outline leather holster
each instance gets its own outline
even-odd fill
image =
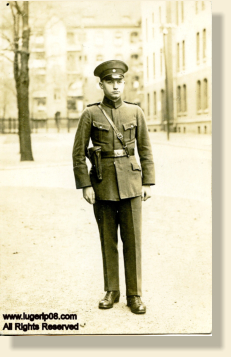
[[[102,173],[101,156],[101,147],[99,146],[95,146],[88,149],[87,150],[87,156],[90,161],[91,162],[93,171],[95,172],[97,177],[98,181],[102,181]]]

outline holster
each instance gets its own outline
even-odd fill
[[[95,146],[88,149],[87,150],[87,155],[86,155],[90,161],[92,165],[92,167],[96,174],[98,181],[102,181],[102,173],[101,156],[101,147],[99,146]]]

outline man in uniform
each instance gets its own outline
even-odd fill
[[[118,224],[120,228],[120,233],[123,246],[127,303],[133,313],[142,314],[146,312],[146,308],[141,299],[141,225],[142,201],[146,201],[151,195],[150,185],[155,185],[153,156],[144,114],[139,106],[128,102],[122,101],[121,96],[125,85],[124,76],[129,67],[122,61],[112,60],[101,63],[95,68],[94,75],[100,78],[100,87],[104,93],[104,97],[101,103],[90,104],[86,107],[81,116],[75,138],[73,150],[73,162],[76,185],[77,189],[83,188],[83,196],[88,203],[93,204],[95,217],[98,225],[101,243],[104,275],[104,289],[107,293],[99,303],[99,308],[104,309],[112,308],[114,303],[120,301],[118,253],[117,244],[118,240],[117,236]],[[86,154],[90,138],[94,146],[101,155],[101,172],[94,164],[89,174],[86,163]],[[135,143],[139,154],[141,168],[137,162],[135,156]],[[97,159],[100,165],[99,153]]]

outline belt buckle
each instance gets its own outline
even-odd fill
[[[114,153],[115,157],[119,157],[124,155],[124,150],[122,149],[116,149],[118,150],[114,150]]]

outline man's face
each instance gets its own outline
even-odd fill
[[[99,83],[100,87],[104,92],[105,96],[109,99],[114,101],[118,100],[121,96],[123,92],[125,83],[123,78],[115,79],[112,78],[108,79],[104,79]]]

